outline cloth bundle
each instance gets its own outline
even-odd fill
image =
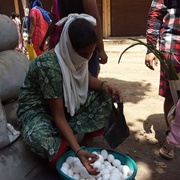
[[[15,130],[13,126],[11,124],[7,123],[7,121],[4,109],[1,102],[1,97],[0,100],[0,149],[1,149],[15,141],[19,136],[20,134],[20,132]]]

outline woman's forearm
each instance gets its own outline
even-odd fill
[[[29,38],[30,37],[32,37],[34,33],[36,24],[36,19],[34,18],[30,18],[30,25],[28,33]]]
[[[69,145],[74,152],[80,147],[74,134],[71,128],[66,119],[66,117],[64,111],[64,107],[62,98],[56,98],[58,99],[53,99],[49,100],[49,104],[51,112],[52,113],[55,124],[63,138],[67,141]]]
[[[71,148],[74,152],[78,150],[76,149],[80,149],[78,148],[80,147],[74,134],[66,119],[61,118],[57,118],[56,120],[55,118],[55,122],[58,129],[61,134],[65,139],[68,143]]]
[[[102,81],[94,77],[90,74],[89,75],[89,89],[93,90],[98,91],[102,90],[102,86],[106,83],[108,82],[106,81]]]

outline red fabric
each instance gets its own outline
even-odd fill
[[[103,128],[101,129],[100,129],[96,131],[90,133],[86,133],[86,135],[91,137],[95,137],[103,135],[104,131],[104,128]]]
[[[55,157],[51,160],[50,165],[50,167],[54,170],[56,170],[56,162],[59,157],[66,151],[67,147],[67,142],[63,139],[62,138],[61,144],[59,148],[58,152]]]
[[[62,28],[62,26],[55,26],[55,27],[51,35],[49,42],[49,47],[50,49],[55,47],[59,40],[61,34]],[[60,19],[60,16],[58,4],[58,0],[54,0],[54,5],[53,3],[51,14],[54,15],[54,16],[56,20],[57,23]]]

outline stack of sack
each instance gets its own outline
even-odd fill
[[[9,17],[0,13],[0,37],[1,41],[0,46],[0,149],[1,149],[15,141],[20,135],[19,131],[15,129],[17,125],[17,115],[16,117],[17,103],[18,95],[20,88],[22,85],[30,63],[28,59],[25,55],[18,51],[14,49],[18,43],[18,33],[15,25]],[[9,111],[7,112],[5,107],[8,107]]]

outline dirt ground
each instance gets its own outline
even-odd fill
[[[127,51],[123,56],[121,61],[118,65],[119,56],[125,48],[134,43],[134,41],[123,39],[118,39],[114,40],[105,40],[105,49],[109,57],[107,65],[101,65],[101,72],[99,76],[100,79],[105,80],[119,88],[123,92],[124,100],[124,113],[131,132],[131,135],[117,148],[114,150],[127,154],[136,162],[138,170],[135,180],[172,180],[179,179],[180,175],[179,167],[180,161],[180,150],[176,148],[175,151],[175,158],[172,160],[166,160],[159,156],[159,149],[161,146],[165,137],[166,126],[163,113],[163,103],[164,99],[158,95],[159,77],[159,65],[154,71],[150,70],[144,65],[144,61],[146,50],[145,46],[136,46]],[[107,148],[107,143],[102,138],[98,138],[95,143],[97,147],[101,146]],[[141,40],[145,41],[144,37],[140,37]]]

